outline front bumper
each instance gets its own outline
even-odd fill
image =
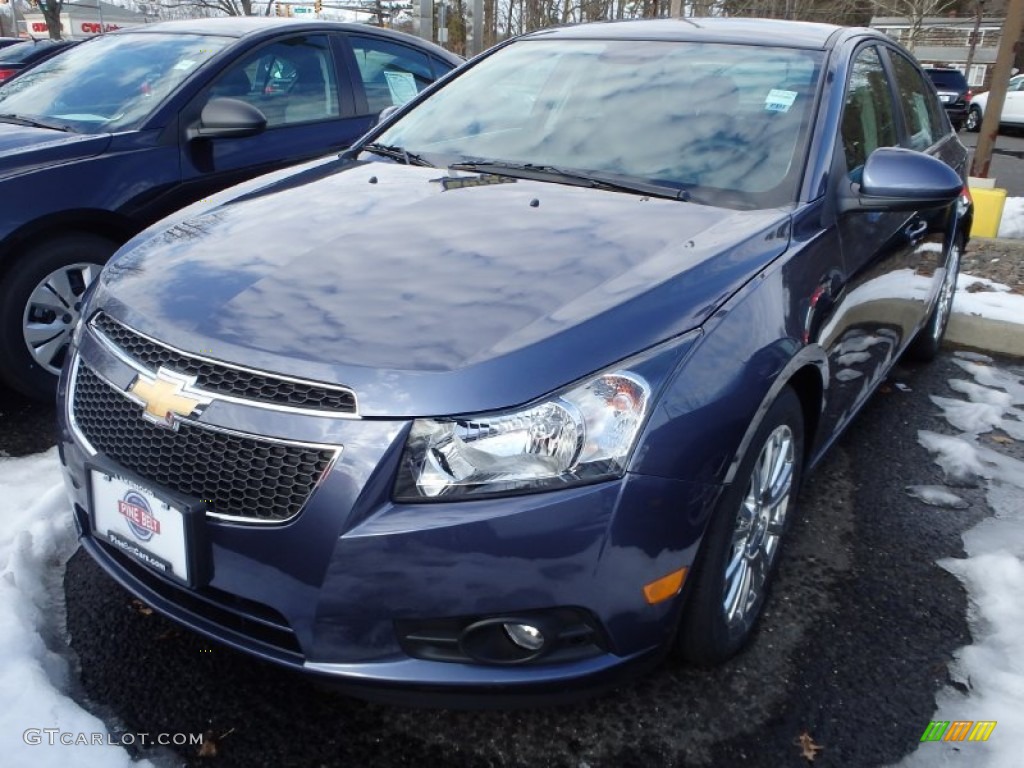
[[[341,451],[295,517],[276,524],[201,516],[199,537],[206,566],[202,579],[190,588],[153,571],[94,535],[90,495],[90,469],[139,478],[136,471],[95,450],[76,422],[68,389],[77,366],[87,366],[114,390],[127,388],[136,372],[87,331],[60,385],[61,454],[69,493],[85,550],[118,582],[160,612],[209,637],[274,662],[339,681],[361,695],[416,691],[441,694],[480,691],[507,694],[587,688],[611,681],[622,671],[657,658],[669,643],[679,617],[681,597],[651,606],[644,601],[643,585],[691,563],[717,489],[663,478],[629,474],[619,480],[552,492],[450,503],[396,504],[389,499],[396,469],[409,424],[398,421],[326,418],[321,415],[263,411],[237,403],[216,402],[204,411],[195,426],[340,447]],[[458,656],[459,640],[448,661],[422,652],[409,637],[423,635],[416,628],[454,622],[456,628],[495,617],[549,617],[569,613],[587,629],[577,646],[516,663],[485,663]],[[174,494],[142,477],[161,496]]]

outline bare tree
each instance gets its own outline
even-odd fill
[[[194,7],[212,11],[218,11],[230,16],[248,16],[259,15],[270,16],[275,0],[268,0],[264,3],[260,0],[189,0],[182,5],[190,5]]]
[[[64,0],[38,0],[39,9],[43,15],[47,25],[49,36],[53,39],[61,39],[61,29],[60,16],[63,8]]]

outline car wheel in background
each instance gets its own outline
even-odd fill
[[[968,112],[964,126],[969,132],[979,132],[983,116],[980,109],[976,106],[971,106]]]
[[[908,346],[906,356],[910,359],[928,363],[937,356],[950,318],[954,299],[962,249],[962,240],[958,237],[951,246],[946,258],[945,272],[936,303],[927,321]]]
[[[770,407],[747,449],[732,483],[725,489],[707,529],[677,638],[677,649],[686,660],[703,664],[719,663],[736,653],[748,640],[762,611],[785,533],[793,516],[802,473],[804,436],[803,413],[800,401],[792,388],[785,387]]]
[[[82,295],[118,245],[100,236],[77,232],[46,241],[29,249],[10,266],[0,287],[0,379],[13,388],[33,398],[48,399],[54,396],[58,376],[80,313]]]

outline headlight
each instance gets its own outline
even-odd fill
[[[415,501],[540,490],[620,476],[647,414],[651,390],[645,379],[630,371],[619,371],[598,376],[541,402],[517,410],[447,419],[419,419],[414,422],[404,453],[395,491],[396,500]]]

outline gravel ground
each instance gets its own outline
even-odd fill
[[[1009,286],[1013,292],[1024,294],[1024,240],[988,238],[977,238],[970,241],[961,263],[961,273],[984,278]]]

